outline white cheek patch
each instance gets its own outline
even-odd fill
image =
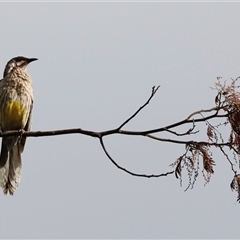
[[[16,63],[15,62],[11,62],[13,63],[9,64],[9,68],[7,72],[8,73],[10,73],[15,66],[16,68]]]
[[[23,61],[20,61],[16,63],[17,66],[21,66],[23,63]]]
[[[13,61],[10,65],[10,68],[12,68],[16,67],[16,63],[14,62]]]

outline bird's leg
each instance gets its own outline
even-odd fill
[[[19,138],[19,142],[22,138],[22,134],[26,131],[23,129],[19,129],[19,134],[20,132]]]

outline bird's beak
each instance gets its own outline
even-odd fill
[[[28,63],[38,60],[37,58],[29,58],[28,61]]]

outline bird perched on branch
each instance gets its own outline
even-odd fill
[[[28,58],[20,56],[12,59],[7,63],[4,71],[3,78],[0,82],[0,123],[1,131],[4,132],[12,130],[20,130],[29,131],[31,127],[31,120],[33,104],[33,90],[31,84],[31,76],[26,72],[26,68],[30,62],[37,60],[36,58]],[[23,152],[26,139],[24,136],[10,136],[2,138],[2,144],[0,158],[0,186],[2,187],[4,194],[8,194],[12,195],[18,186],[20,181],[22,164],[21,161],[21,153]]]

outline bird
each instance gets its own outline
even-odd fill
[[[8,61],[4,69],[3,78],[0,82],[0,126],[2,133],[12,130],[25,131],[31,131],[31,124],[33,104],[33,94],[32,81],[30,76],[27,72],[26,69],[29,63],[38,60],[37,58],[28,58],[21,56],[17,56]],[[23,152],[26,140],[26,136],[7,136],[2,138],[2,141],[0,157],[0,186],[3,190],[3,193],[13,195],[19,184],[21,176],[22,163],[21,158],[21,153]]]

